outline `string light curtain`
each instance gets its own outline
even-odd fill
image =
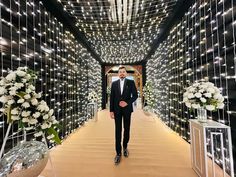
[[[144,59],[150,49],[150,46],[153,40],[156,39],[164,22],[170,15],[177,0],[144,1],[146,0],[93,0],[89,1],[81,0],[57,0],[63,7],[65,11],[69,13],[74,20],[75,17],[76,26],[84,33],[91,45],[93,47],[104,63],[109,63],[120,64],[136,62]]]
[[[196,118],[196,112],[192,112],[182,103],[184,89],[191,83],[203,79],[213,82],[222,92],[225,99],[225,108],[216,112],[208,112],[208,118],[230,126],[231,125],[233,146],[236,146],[236,126],[235,122],[236,118],[236,64],[236,45],[235,41],[236,27],[236,1],[232,0],[195,0],[195,2],[179,23],[174,26],[169,35],[166,41],[162,43],[147,64],[147,70],[148,80],[153,81],[155,85],[157,98],[156,107],[156,111],[160,116],[162,120],[187,141],[190,141],[188,120],[192,118]],[[169,91],[165,93],[161,92],[163,88]],[[222,160],[215,162],[222,166]],[[220,149],[215,149],[216,153],[220,152]],[[169,114],[167,119],[166,112],[167,110]],[[223,143],[227,146],[228,140]],[[158,84],[165,82],[163,86]],[[236,155],[234,148],[234,156]],[[226,156],[229,152],[225,152]],[[165,72],[165,75],[160,73]]]
[[[36,85],[37,92],[43,92],[43,99],[46,101],[50,108],[54,109],[56,118],[62,126],[59,136],[63,139],[81,125],[86,119],[87,112],[86,111],[87,103],[86,99],[88,95],[88,88],[91,83],[94,88],[99,88],[97,92],[100,92],[101,84],[92,81],[101,79],[99,73],[101,68],[97,61],[91,57],[87,50],[82,47],[71,33],[55,18],[44,8],[42,2],[34,0],[2,0],[0,4],[0,56],[1,76],[6,76],[8,68],[14,70],[20,66],[26,66],[38,73],[38,78]],[[21,134],[17,133],[18,126],[16,124],[10,134],[17,136],[9,141],[8,140],[7,149],[12,147],[22,140]],[[5,116],[0,116],[0,135],[1,133],[0,144],[1,144],[5,135],[7,125]],[[88,72],[93,72],[97,74],[85,82],[83,79],[88,77]],[[90,65],[93,63],[96,68],[84,68],[85,65]],[[52,143],[50,147],[54,145]]]

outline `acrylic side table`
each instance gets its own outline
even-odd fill
[[[234,177],[233,160],[232,151],[231,132],[230,127],[215,121],[209,120],[208,119],[206,123],[202,123],[195,119],[189,119],[190,127],[191,149],[191,157],[192,167],[197,174],[201,177]]]

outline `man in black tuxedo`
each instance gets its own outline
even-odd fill
[[[115,120],[115,136],[116,140],[115,142],[116,152],[116,156],[114,160],[114,161],[116,165],[120,163],[121,157],[121,150],[122,118],[123,120],[124,126],[123,147],[123,152],[125,157],[128,157],[129,153],[127,148],[129,140],[130,134],[130,124],[131,114],[133,111],[133,107],[132,103],[138,98],[137,91],[135,84],[133,80],[126,79],[127,74],[126,69],[126,68],[122,66],[123,67],[119,67],[118,74],[120,79],[112,83],[111,89],[110,102],[110,117]]]

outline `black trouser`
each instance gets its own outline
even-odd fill
[[[125,111],[122,109],[117,113],[115,113],[115,136],[116,140],[115,143],[117,156],[121,154],[121,145],[122,127],[122,118],[123,120],[124,127],[123,144],[123,148],[126,149],[129,141],[130,135],[130,126],[131,112]]]

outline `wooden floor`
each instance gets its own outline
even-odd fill
[[[79,129],[63,142],[63,144],[51,150],[51,155],[56,177],[198,177],[191,168],[190,149],[190,145],[183,140],[177,135],[163,124],[159,119],[143,114],[143,111],[138,109],[132,114],[131,133],[131,137],[129,145],[130,156],[127,158],[122,157],[121,163],[117,166],[114,165],[113,160],[115,155],[114,140],[114,120],[109,118],[109,112],[106,110],[99,112],[97,121],[91,120]],[[49,163],[41,175],[42,177],[54,177],[50,163]]]

